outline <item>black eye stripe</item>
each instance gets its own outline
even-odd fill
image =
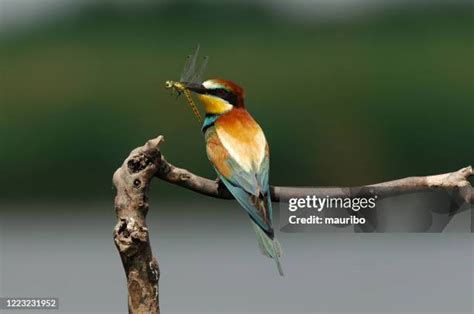
[[[225,100],[229,102],[230,104],[235,105],[236,105],[237,101],[237,95],[222,88],[216,88],[218,89],[213,89],[208,91],[209,94],[216,96]]]

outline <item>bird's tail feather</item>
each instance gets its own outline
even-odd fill
[[[279,274],[282,276],[284,275],[281,264],[279,258],[282,254],[282,250],[280,244],[276,238],[272,239],[254,222],[252,220],[252,224],[257,235],[258,243],[260,250],[262,254],[273,259],[276,263]]]

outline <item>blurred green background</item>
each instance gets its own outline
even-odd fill
[[[271,182],[276,185],[358,185],[408,176],[447,172],[474,162],[473,25],[472,3],[464,1],[444,1],[416,4],[409,2],[355,10],[351,7],[324,14],[313,3],[308,11],[300,1],[282,7],[282,2],[193,2],[175,1],[118,5],[111,0],[100,4],[78,5],[64,13],[16,27],[5,25],[0,35],[0,197],[4,200],[45,200],[64,199],[87,200],[110,200],[113,194],[111,179],[113,171],[120,165],[131,149],[160,134],[167,139],[161,149],[170,162],[204,176],[215,177],[206,157],[200,128],[183,97],[177,100],[164,89],[164,81],[179,78],[186,55],[192,52],[197,43],[201,43],[201,54],[211,56],[205,78],[219,77],[233,80],[246,88],[246,106],[264,128],[271,148],[272,160]],[[163,198],[174,199],[188,197],[191,192],[161,184],[153,189]]]

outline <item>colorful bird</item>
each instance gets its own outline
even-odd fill
[[[219,79],[212,79],[201,83],[182,83],[187,89],[197,94],[204,107],[206,114],[202,128],[205,138],[207,155],[220,179],[250,217],[253,226],[257,235],[259,246],[263,254],[274,259],[281,276],[283,272],[279,260],[281,253],[281,246],[275,237],[272,225],[272,208],[269,181],[269,148],[264,134],[261,128],[245,108],[244,101],[244,92],[242,88],[230,81]]]

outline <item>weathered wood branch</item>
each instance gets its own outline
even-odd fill
[[[466,203],[474,203],[474,196],[473,189],[468,179],[474,174],[473,168],[469,166],[456,171],[443,174],[427,176],[411,177],[385,182],[358,187],[285,187],[271,186],[271,193],[272,201],[277,202],[294,197],[304,197],[310,193],[319,197],[350,197],[373,196],[377,195],[380,198],[407,193],[418,192],[428,190],[440,190],[451,191],[458,194]],[[155,175],[162,180],[185,188],[204,195],[216,198],[225,199],[233,199],[232,195],[219,180],[212,180],[196,175],[185,169],[177,167],[168,162],[162,154],[159,169]]]
[[[126,159],[121,167],[114,173],[113,182],[116,188],[115,207],[118,220],[113,233],[115,243],[120,255],[127,279],[129,313],[145,313],[156,314],[160,313],[159,302],[159,288],[158,284],[160,273],[157,260],[153,257],[149,237],[148,229],[146,225],[146,217],[149,207],[147,195],[150,183],[161,163],[161,155],[158,147],[163,137],[158,137],[147,142],[144,146],[134,149]]]
[[[158,282],[160,273],[157,261],[152,254],[147,226],[145,221],[149,206],[147,196],[151,180],[155,176],[162,180],[211,197],[223,199],[233,199],[232,195],[219,180],[212,180],[198,176],[185,169],[179,168],[169,163],[161,153],[159,147],[164,138],[160,136],[147,142],[144,146],[134,149],[126,159],[123,164],[114,174],[113,181],[117,191],[115,206],[118,222],[114,229],[114,237],[126,274],[129,294],[128,301],[130,313],[159,313],[159,293]],[[411,177],[359,187],[332,187],[328,188],[312,187],[271,187],[272,200],[276,202],[294,197],[304,197],[309,194],[321,197],[350,197],[373,196],[384,197],[428,190],[439,189],[455,193],[466,203],[474,204],[474,191],[468,179],[474,174],[473,168],[469,166],[456,171],[438,175]]]

